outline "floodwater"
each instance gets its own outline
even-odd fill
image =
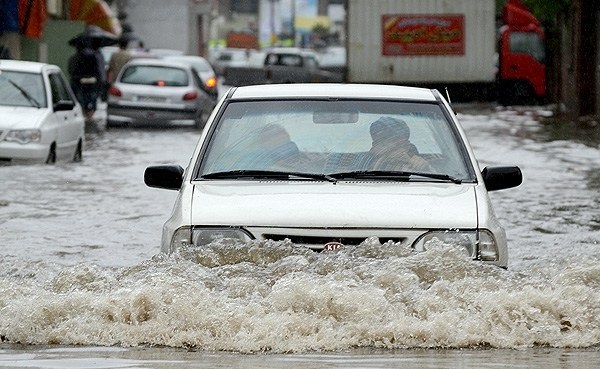
[[[369,239],[362,245],[326,255],[313,253],[286,242],[254,242],[244,245],[216,244],[201,250],[168,256],[158,254],[161,227],[171,210],[177,192],[144,187],[142,174],[146,166],[175,163],[186,166],[200,132],[187,129],[147,130],[117,129],[89,136],[83,163],[0,167],[0,328],[0,368],[282,368],[471,368],[492,367],[563,368],[598,368],[600,364],[600,144],[597,124],[580,127],[543,121],[551,112],[538,108],[503,109],[490,106],[463,106],[456,109],[481,165],[518,164],[524,172],[524,183],[518,188],[490,193],[496,212],[506,229],[509,242],[509,269],[505,270],[469,261],[451,249],[439,249],[417,254],[400,246]]]

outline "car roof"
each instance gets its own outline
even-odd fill
[[[177,62],[188,63],[192,62],[201,63],[205,64],[207,66],[211,66],[209,62],[206,58],[200,56],[190,55],[167,55],[167,56],[160,57],[165,60],[169,60]]]
[[[43,69],[48,68],[54,68],[58,69],[58,67],[50,64],[37,62],[17,60],[8,60],[2,59],[4,60],[0,60],[0,69],[7,70],[28,72],[31,73],[41,73]]]
[[[160,57],[170,55],[182,55],[186,54],[183,51],[175,49],[174,49],[173,49],[151,48],[153,49],[149,49],[149,53]]]
[[[250,49],[240,48],[225,48],[218,51],[218,52],[222,54],[223,53],[238,53],[240,54],[245,53]]]
[[[201,56],[192,55],[188,55],[186,54],[184,55],[168,55],[162,56],[163,59],[172,60],[203,60],[207,61],[207,59]]]
[[[389,85],[361,84],[350,84],[308,83],[306,84],[277,84],[245,86],[232,88],[231,99],[298,98],[348,98],[381,99],[408,100],[431,102],[437,101],[437,97],[433,90],[424,88]]]
[[[189,64],[193,67],[196,68],[198,73],[214,73],[213,67],[210,63],[206,58],[200,56],[190,55],[170,55],[162,57],[163,59],[178,62]]]
[[[309,49],[300,48],[294,47],[273,47],[265,50],[267,54],[268,53],[288,54],[309,55],[316,55],[316,54],[313,50]]]
[[[171,66],[178,67],[186,69],[190,69],[191,68],[188,63],[178,61],[164,58],[134,58],[127,63],[128,66],[133,65],[137,65],[160,66]]]

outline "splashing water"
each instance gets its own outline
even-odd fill
[[[335,252],[318,254],[289,242],[255,241],[246,244],[223,240],[200,249],[186,249],[170,256],[160,255],[132,267],[110,268],[86,264],[67,266],[24,261],[12,258],[0,260],[0,333],[2,341],[13,343],[44,344],[194,347],[203,350],[292,352],[325,351],[364,347],[379,348],[519,348],[540,346],[584,348],[600,343],[600,263],[593,259],[575,264],[553,265],[529,273],[509,271],[470,260],[452,247],[443,246],[421,253],[391,242],[381,244],[373,237],[357,247],[348,247]]]

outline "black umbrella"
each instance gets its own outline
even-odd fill
[[[118,37],[98,27],[94,26],[88,26],[85,31],[77,35],[69,40],[69,45],[78,48],[92,47],[94,46],[98,47],[102,47],[114,45],[118,43]]]

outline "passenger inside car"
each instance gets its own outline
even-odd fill
[[[370,133],[372,141],[372,146],[369,152],[370,156],[369,169],[374,170],[408,171],[430,171],[431,169],[428,163],[420,156],[416,147],[410,141],[410,130],[407,124],[402,120],[389,117],[381,117],[370,125]]]
[[[268,124],[261,129],[256,137],[262,148],[261,153],[257,158],[266,169],[274,169],[273,167],[285,166],[285,164],[297,159],[300,152],[296,144],[291,141],[289,133],[279,124]]]

